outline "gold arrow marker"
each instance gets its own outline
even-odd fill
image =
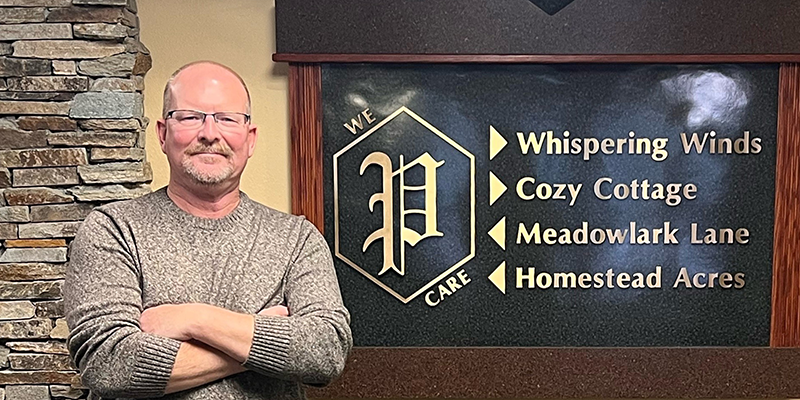
[[[490,186],[489,195],[489,206],[493,205],[505,192],[507,189],[506,185],[504,185],[490,170],[489,175]]]
[[[490,161],[507,145],[507,142],[501,134],[491,125],[489,126],[490,136],[490,142],[489,140],[490,148]]]
[[[491,238],[504,250],[506,249],[505,243],[506,235],[506,217],[503,217],[488,233]]]
[[[503,262],[489,275],[488,279],[504,294],[506,294],[505,266],[507,265]]]

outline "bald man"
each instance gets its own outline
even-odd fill
[[[341,299],[329,249],[320,233],[304,218],[282,213],[253,201],[239,190],[241,174],[253,152],[258,134],[257,127],[250,122],[250,96],[242,79],[229,68],[212,62],[199,62],[182,67],[169,79],[164,92],[164,111],[157,124],[160,145],[171,167],[168,186],[143,197],[99,207],[87,217],[71,246],[71,258],[63,290],[69,331],[68,347],[93,398],[241,399],[306,398],[302,384],[324,385],[340,374],[352,344],[348,313]]]

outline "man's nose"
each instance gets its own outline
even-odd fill
[[[198,139],[212,143],[220,139],[220,133],[213,115],[207,114],[202,125],[199,133],[198,134]]]

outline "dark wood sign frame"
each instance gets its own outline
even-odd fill
[[[767,398],[800,397],[800,236],[800,55],[719,55],[501,55],[299,54],[277,53],[274,61],[290,63],[289,73],[292,152],[292,213],[304,215],[322,231],[324,227],[321,89],[321,63],[383,62],[438,63],[780,63],[778,132],[776,165],[772,303],[770,348],[355,348],[342,377],[327,388],[312,390],[310,396],[320,398],[604,398]]]

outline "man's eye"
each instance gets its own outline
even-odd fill
[[[219,121],[220,122],[226,122],[235,123],[236,121],[236,117],[231,115],[223,114],[217,114],[217,118]]]
[[[190,115],[188,116],[180,116],[178,119],[181,121],[191,121],[198,120],[201,118],[198,116],[194,115]]]

